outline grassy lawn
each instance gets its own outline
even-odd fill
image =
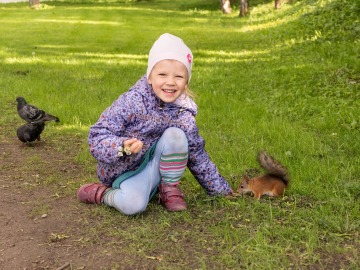
[[[93,177],[70,183],[69,199],[75,200],[74,191],[85,182],[96,181],[95,161],[90,155],[86,142],[89,126],[97,120],[101,112],[145,74],[149,49],[160,34],[167,32],[181,36],[194,53],[194,65],[191,84],[199,109],[197,121],[208,152],[224,176],[235,189],[243,173],[247,170],[259,167],[255,159],[258,149],[265,149],[286,165],[291,175],[291,185],[283,198],[272,200],[265,198],[257,201],[248,196],[232,200],[208,197],[187,170],[182,186],[190,209],[183,213],[169,213],[156,203],[151,203],[147,212],[137,217],[125,217],[108,207],[92,207],[92,214],[98,216],[100,221],[90,232],[101,240],[101,234],[106,231],[131,256],[124,264],[135,265],[139,257],[154,261],[156,269],[360,269],[360,262],[360,33],[360,4],[355,0],[296,0],[283,4],[281,10],[273,11],[273,1],[258,0],[250,1],[250,15],[239,19],[236,5],[232,15],[221,15],[218,0],[149,1],[43,1],[40,10],[29,9],[28,3],[0,4],[0,105],[3,109],[0,118],[0,130],[3,136],[15,136],[14,127],[8,128],[10,122],[21,123],[16,113],[14,102],[16,97],[21,95],[31,103],[59,117],[61,121],[60,125],[49,124],[43,136],[58,139],[58,150],[66,152],[68,148],[78,147],[73,160],[84,165]],[[52,188],[58,179],[50,178],[42,183]],[[121,262],[113,264],[112,269],[122,269]]]

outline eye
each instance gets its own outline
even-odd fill
[[[242,189],[245,187],[242,185],[239,187]]]
[[[177,75],[176,78],[182,78],[180,79],[185,78],[181,75]]]

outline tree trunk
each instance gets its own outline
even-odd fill
[[[36,7],[40,5],[40,0],[29,0],[29,6],[32,7]]]
[[[232,11],[231,6],[230,0],[222,0],[220,1],[222,12],[225,14],[231,14]]]
[[[281,0],[275,0],[275,9],[280,9],[281,5]]]
[[[239,15],[240,17],[244,17],[247,14],[249,6],[249,0],[240,0],[240,11]]]

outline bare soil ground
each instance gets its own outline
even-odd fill
[[[78,201],[75,194],[77,188],[83,183],[79,180],[90,177],[90,173],[74,161],[79,142],[71,142],[67,150],[57,151],[57,144],[50,140],[43,141],[31,147],[25,146],[14,137],[8,138],[0,137],[0,200],[1,204],[0,219],[0,270],[28,269],[114,269],[153,269],[152,262],[139,260],[136,265],[123,263],[125,254],[121,252],[116,252],[116,247],[123,251],[124,247],[112,242],[110,251],[105,247],[111,239],[106,233],[106,229],[98,229],[92,238],[93,227],[98,227],[100,217],[94,214],[94,205],[83,204]],[[129,255],[125,258],[129,261]],[[95,176],[91,173],[91,177]]]

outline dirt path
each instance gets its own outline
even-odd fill
[[[74,163],[74,153],[66,153],[57,151],[53,142],[44,142],[33,147],[24,147],[15,137],[7,140],[0,139],[0,200],[1,204],[0,221],[0,269],[5,270],[28,269],[57,269],[62,267],[66,269],[110,269],[120,258],[112,258],[103,252],[103,246],[106,241],[106,237],[100,242],[92,241],[89,231],[98,221],[90,214],[94,209],[89,205],[80,204],[77,200],[75,194],[76,186],[80,185],[79,179],[88,178],[81,165]],[[64,180],[59,182],[59,178]]]

